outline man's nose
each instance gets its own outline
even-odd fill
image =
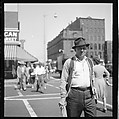
[[[82,51],[84,51],[83,47],[81,50]]]

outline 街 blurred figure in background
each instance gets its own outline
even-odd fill
[[[109,72],[107,70],[104,66],[105,65],[100,64],[103,62],[101,62],[99,57],[97,56],[98,57],[94,57],[93,60],[95,65],[94,66],[95,81],[95,85],[97,93],[97,98],[102,98],[103,104],[103,111],[106,112],[107,111],[106,104],[107,91],[106,90],[106,83],[108,86],[112,86],[112,84],[110,84],[108,80],[110,76]],[[105,78],[104,76],[105,74]]]
[[[23,61],[18,61],[18,65],[19,64],[17,68],[17,74],[19,85],[20,90],[22,90],[26,91],[26,69],[25,62]]]

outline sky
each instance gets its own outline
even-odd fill
[[[113,9],[112,3],[53,3],[45,4],[47,3],[17,3],[5,3],[4,6],[4,10],[7,11],[18,11],[18,19],[20,22],[20,29],[19,38],[20,40],[23,39],[25,40],[24,49],[37,58],[38,58],[39,61],[44,62],[44,47],[46,50],[47,46],[47,43],[52,40],[57,36],[58,36],[61,31],[67,27],[70,23],[75,21],[77,16],[78,17],[86,18],[89,16],[93,18],[104,19],[105,19],[105,39],[107,40],[111,40],[112,42],[112,28],[113,22],[112,17],[113,19],[113,13],[112,9]],[[45,50],[45,54],[47,55],[47,53]],[[45,18],[44,16],[45,14]]]

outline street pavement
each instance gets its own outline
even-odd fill
[[[59,74],[54,74],[56,73],[52,74],[49,80],[46,85],[46,90],[44,90],[44,93],[38,92],[36,92],[34,88],[31,88],[31,86],[27,86],[27,90],[26,91],[22,91],[16,88],[17,80],[18,79],[6,79],[4,82],[4,103],[4,117],[61,117],[60,109],[59,108],[58,103],[60,100],[60,92],[59,88],[60,82]],[[102,99],[98,100],[97,109],[97,116],[100,117],[111,117],[113,116],[112,111],[112,87],[107,86],[107,91],[108,95],[107,102],[107,111],[105,114],[102,110]],[[110,77],[110,82],[112,82],[112,80]],[[84,115],[82,111],[82,113],[82,118]]]

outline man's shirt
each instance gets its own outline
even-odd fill
[[[35,75],[41,75],[42,73],[42,69],[38,66],[36,66],[36,68],[34,70]]]
[[[17,69],[17,75],[20,79],[22,75],[26,75],[26,67],[24,66],[18,66]]]
[[[82,61],[81,61],[77,58],[75,56],[74,64],[74,68],[73,72],[72,77],[71,87],[89,87],[90,85],[90,78],[89,67],[88,63],[86,59],[87,58],[86,55]],[[61,90],[61,95],[66,95],[67,92],[65,88],[66,84],[67,84],[67,80],[69,76],[69,71],[71,59],[69,59],[65,61],[62,72],[61,81],[60,90],[61,88],[60,92]]]
[[[90,85],[90,81],[89,68],[88,64],[86,60],[86,56],[81,62],[77,57],[76,60],[74,62],[74,69],[72,77],[72,82],[71,87],[89,87]]]

